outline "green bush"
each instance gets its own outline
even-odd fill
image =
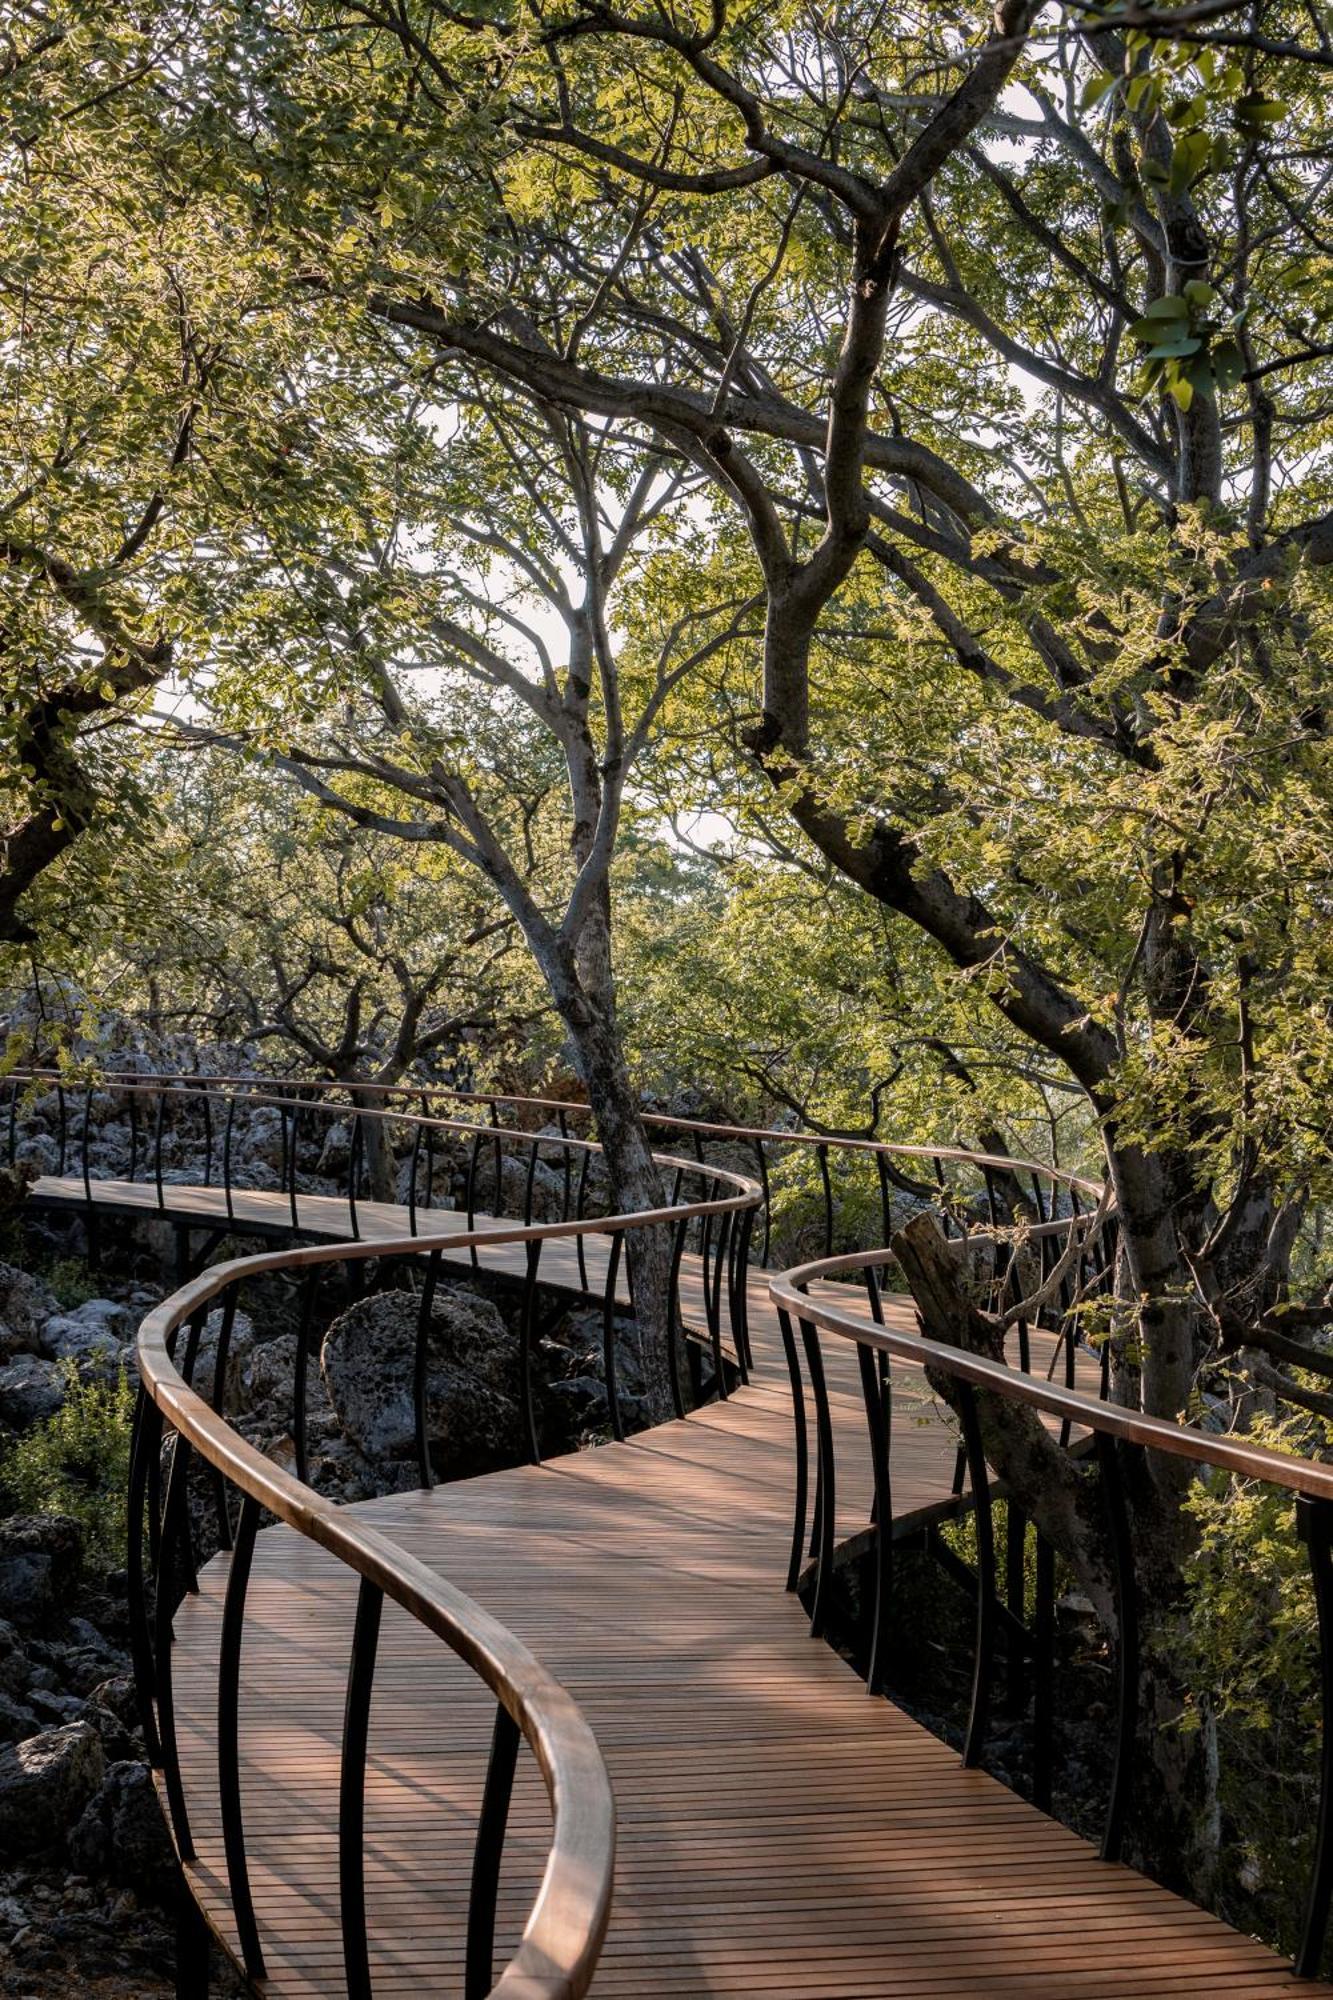
[[[1317,1620],[1305,1551],[1297,1536],[1291,1495],[1272,1485],[1235,1481],[1214,1470],[1198,1480],[1190,1504],[1200,1529],[1200,1546],[1190,1572],[1189,1681],[1216,1722],[1223,1831],[1221,1896],[1238,1916],[1290,1950],[1298,1932],[1307,1876],[1317,1793],[1320,1711]],[[1310,1422],[1258,1419],[1249,1440],[1280,1451],[1310,1454]]]
[[[104,1296],[104,1290],[91,1279],[87,1263],[79,1257],[62,1257],[53,1260],[49,1267],[40,1274],[64,1310],[73,1311],[90,1300]]]
[[[86,1563],[91,1567],[119,1567],[125,1559],[130,1432],[135,1397],[123,1369],[115,1382],[81,1381],[72,1362],[67,1365],[69,1384],[62,1408],[9,1445],[0,1458],[0,1493],[6,1513],[65,1513],[78,1519],[84,1530]]]

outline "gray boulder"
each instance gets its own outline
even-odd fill
[[[82,1372],[113,1376],[118,1369],[123,1345],[133,1330],[133,1317],[127,1308],[113,1301],[98,1299],[87,1302],[72,1313],[59,1315],[47,1321],[42,1336],[42,1352],[56,1360],[73,1360]]]
[[[126,1760],[110,1764],[103,1781],[68,1836],[69,1855],[74,1865],[83,1875],[107,1877],[121,1885],[152,1894],[164,1891],[173,1882],[175,1854],[148,1766],[140,1761]]]
[[[54,1414],[64,1403],[67,1386],[67,1375],[57,1362],[22,1353],[0,1370],[0,1420],[15,1430],[24,1430]]]
[[[42,1351],[42,1333],[48,1320],[60,1312],[59,1301],[39,1278],[11,1264],[0,1263],[0,1360],[10,1360],[15,1353]]]
[[[40,1733],[0,1751],[0,1852],[27,1856],[59,1843],[101,1786],[106,1768],[100,1736],[87,1722],[80,1721]]]
[[[492,1303],[464,1288],[443,1288],[437,1293],[428,1333],[427,1424],[432,1457],[445,1477],[463,1477],[514,1461],[522,1453],[518,1399],[518,1341]],[[338,1421],[348,1438],[371,1459],[404,1459],[415,1451],[413,1379],[419,1301],[410,1293],[388,1292],[358,1301],[332,1323],[324,1339],[320,1360],[323,1381]]]
[[[253,1323],[247,1314],[239,1310],[234,1314],[227,1354],[223,1395],[223,1411],[229,1415],[236,1415],[248,1405],[248,1376],[256,1346],[256,1336]],[[211,1401],[213,1394],[218,1345],[223,1319],[222,1308],[215,1308],[209,1314],[201,1333],[192,1374],[192,1385],[198,1394]],[[177,1347],[178,1363],[184,1360],[184,1344]]]

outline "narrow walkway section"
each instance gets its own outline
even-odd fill
[[[365,1504],[358,1511],[501,1618],[572,1692],[596,1734],[611,1772],[621,1826],[616,1901],[594,1992],[600,1996],[962,1997],[1287,1995],[1333,1989],[1297,1985],[1276,1956],[1126,1868],[1102,1864],[1088,1845],[982,1773],[962,1771],[955,1753],[865,1687],[828,1646],[810,1639],[801,1606],[782,1589],[791,1522],[792,1414],[778,1330],[761,1273],[749,1281],[755,1380],[728,1400],[629,1440],[531,1467]],[[269,1994],[326,1998],[343,1992],[338,1923],[337,1760],[355,1588],[347,1572],[298,1534],[276,1527],[260,1534],[249,1598],[241,1681],[242,1800]],[[474,1681],[412,1621],[388,1606],[376,1674],[367,1793],[367,1896],[375,1996],[460,1993],[468,1873],[492,1710]],[[233,1936],[215,1796],[216,1661],[226,1558],[213,1560],[178,1616],[174,1666],[183,1767],[198,1854],[193,1886],[221,1936]],[[948,1496],[955,1444],[907,1374],[895,1398],[894,1508],[905,1513]],[[520,1770],[502,1887],[497,1961],[517,1938],[546,1849],[548,1810],[537,1772]],[[828,1346],[839,1470],[839,1534],[865,1526],[869,1496],[864,1418],[850,1350]]]

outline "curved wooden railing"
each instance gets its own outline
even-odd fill
[[[260,1522],[282,1523],[327,1550],[358,1577],[340,1768],[339,1875],[343,1960],[350,2000],[367,2000],[372,1991],[362,1848],[368,1724],[383,1600],[394,1601],[452,1650],[496,1697],[494,1732],[477,1826],[466,1931],[465,2000],[492,1993],[514,2000],[574,2000],[588,1988],[608,1916],[614,1863],[614,1809],[602,1756],[577,1706],[511,1632],[445,1580],[306,1483],[307,1382],[318,1289],[340,1275],[356,1295],[368,1266],[380,1284],[405,1276],[417,1295],[413,1411],[419,1484],[433,1484],[427,1409],[427,1345],[441,1256],[523,1249],[520,1401],[529,1457],[542,1457],[531,1372],[543,1246],[567,1239],[577,1246],[575,1286],[590,1291],[590,1238],[605,1246],[602,1303],[609,1406],[616,1435],[623,1433],[614,1372],[614,1325],[622,1311],[623,1245],[650,1228],[670,1232],[673,1294],[667,1333],[673,1403],[683,1411],[679,1270],[687,1231],[696,1232],[703,1265],[703,1326],[690,1329],[713,1355],[712,1380],[690,1370],[691,1399],[726,1394],[729,1367],[745,1372],[744,1264],[760,1187],[743,1176],[673,1156],[655,1156],[673,1191],[663,1207],[635,1213],[533,1220],[535,1164],[554,1147],[564,1157],[563,1206],[569,1210],[575,1160],[581,1210],[599,1147],[584,1138],[504,1131],[459,1120],[414,1117],[408,1232],[361,1239],[356,1135],[364,1121],[400,1119],[401,1113],[326,1103],[249,1085],[245,1107],[279,1112],[282,1131],[277,1181],[284,1233],[318,1234],[331,1220],[299,1185],[301,1118],[354,1120],[337,1230],[354,1240],[304,1244],[216,1265],[191,1278],[143,1321],[138,1346],[140,1381],[131,1456],[128,1565],[131,1643],[145,1742],[161,1776],[177,1852],[187,1865],[195,1853],[177,1743],[172,1673],[172,1622],[210,1550],[198,1547],[191,1495],[211,1498],[217,1543],[229,1556],[218,1656],[217,1796],[230,1894],[242,1961],[250,1978],[264,1977],[262,1920],[249,1885],[240,1774],[240,1677],[250,1574]],[[79,1086],[73,1118],[65,1080],[31,1074],[10,1078],[10,1153],[16,1155],[22,1094],[50,1083],[58,1098],[58,1169],[74,1147],[86,1205],[95,1206],[90,1154],[92,1097],[109,1084],[131,1107],[130,1173],[147,1164],[157,1214],[173,1213],[163,1155],[167,1107],[200,1124],[204,1185],[221,1187],[229,1233],[254,1226],[231,1166],[237,1091],[165,1078],[109,1078]],[[242,1291],[276,1275],[304,1281],[291,1398],[296,1474],[286,1472],[241,1436],[223,1414],[231,1340]],[[494,1977],[495,1902],[517,1755],[524,1740],[537,1760],[551,1804],[552,1834],[546,1865],[518,1950]],[[475,1215],[481,1149],[493,1152],[497,1193],[507,1152],[525,1153],[524,1220],[509,1226]],[[432,1150],[448,1143],[464,1148],[467,1228],[444,1236],[431,1229]],[[205,1326],[217,1314],[209,1396],[192,1386]],[[416,1201],[418,1162],[426,1154],[426,1202]],[[683,1184],[702,1183],[701,1199],[681,1200]],[[147,1097],[150,1119],[134,1116]]]
[[[987,1733],[998,1633],[1034,1666],[1034,1801],[1049,1811],[1054,1617],[1054,1548],[1036,1527],[1033,1619],[1027,1624],[1021,1549],[1016,1602],[1012,1562],[1005,1603],[998,1598],[991,1504],[995,1478],[985,1450],[982,1411],[987,1396],[1024,1406],[1047,1420],[1066,1449],[1086,1451],[1090,1441],[1103,1501],[1116,1625],[1117,1691],[1115,1756],[1102,1838],[1102,1856],[1118,1860],[1123,1846],[1138,1730],[1140,1639],[1134,1544],[1127,1501],[1127,1457],[1152,1453],[1278,1487],[1295,1495],[1296,1529],[1307,1550],[1318,1617],[1323,1712],[1319,1812],[1303,1925],[1293,1970],[1313,1979],[1321,1962],[1333,1895],[1333,1467],[1131,1410],[1086,1392],[884,1322],[882,1272],[897,1261],[892,1250],[883,1249],[815,1260],[769,1280],[791,1366],[796,1367],[798,1328],[816,1413],[818,1475],[813,1552],[817,1563],[813,1618],[818,1630],[823,1589],[832,1568],[836,1477],[821,1336],[852,1346],[858,1364],[873,1482],[876,1560],[868,1684],[878,1689],[891,1602],[893,1529],[891,1360],[914,1362],[944,1392],[957,1413],[977,1534],[976,1609],[972,1691],[964,1764],[979,1763]],[[862,1317],[818,1288],[859,1278],[867,1285],[869,1317]],[[1007,1520],[1012,1534],[1016,1510],[1011,1500]],[[797,1548],[804,1547],[803,1520],[797,1532]]]

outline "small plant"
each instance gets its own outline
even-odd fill
[[[6,1512],[68,1514],[79,1520],[84,1532],[85,1559],[91,1567],[113,1568],[123,1563],[126,1544],[126,1501],[134,1395],[123,1368],[115,1382],[80,1380],[73,1362],[67,1364],[68,1388],[65,1402],[58,1411],[12,1443],[0,1457],[0,1498]]]
[[[87,1302],[104,1294],[91,1277],[87,1264],[79,1257],[63,1257],[53,1260],[44,1275],[47,1285],[65,1311],[72,1311]]]

